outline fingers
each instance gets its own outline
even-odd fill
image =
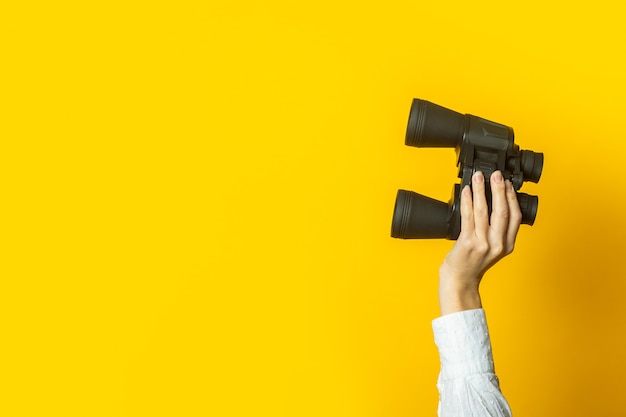
[[[472,192],[470,186],[466,185],[461,192],[461,202],[460,206],[461,220],[461,235],[473,236],[474,232],[474,217],[472,197]]]
[[[451,252],[446,257],[445,263],[449,273],[451,271],[478,285],[484,273],[502,258],[512,252],[519,227],[521,223],[521,212],[517,198],[517,194],[510,181],[504,179],[501,172],[496,171],[491,176],[491,206],[492,210],[490,215],[485,193],[485,180],[482,172],[476,172],[472,177],[472,188],[466,186],[461,192],[460,200],[461,222],[461,233]]]
[[[504,179],[500,171],[495,171],[491,176],[491,181],[490,181],[492,196],[492,209],[489,233],[490,235],[490,240],[496,244],[495,251],[504,251],[505,247],[505,239],[508,231],[509,219],[509,204]]]
[[[492,210],[490,215],[486,199],[484,177],[481,172],[476,172],[472,177],[472,190],[467,185],[461,192],[461,235],[466,238],[474,237],[479,242],[485,243],[487,250],[493,257],[498,258],[512,252],[521,222],[522,215],[517,198],[517,194],[510,181],[504,179],[500,170],[492,174],[490,183],[491,187]]]
[[[475,232],[476,236],[481,240],[486,239],[489,227],[488,208],[485,193],[485,186],[483,172],[477,171],[472,178],[473,201],[474,205],[473,205]]]
[[[516,238],[522,219],[522,215],[517,196],[517,194],[510,181],[506,181],[506,197],[509,209],[509,220],[506,233],[506,252],[509,253],[513,251]]]

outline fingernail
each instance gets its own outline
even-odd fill
[[[507,190],[511,191],[513,189],[512,184],[509,180],[506,180],[505,182],[505,186]]]
[[[481,183],[484,181],[484,177],[482,173],[483,172],[478,171],[474,173],[473,177],[473,181],[476,183]]]
[[[494,171],[493,177],[494,181],[500,183],[503,181],[503,177],[501,172],[500,171],[496,171],[495,173]]]

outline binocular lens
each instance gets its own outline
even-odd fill
[[[542,172],[544,158],[542,153],[536,153],[532,151],[525,151],[524,149],[521,153],[521,165],[522,171],[524,175],[524,180],[529,181],[536,183],[538,182],[541,176]]]
[[[462,138],[464,122],[464,115],[449,109],[421,99],[414,99],[411,108],[407,128],[405,142],[406,145],[417,147],[456,147]]]
[[[538,204],[538,197],[534,196],[524,193],[517,193],[517,197],[522,215],[522,224],[533,225],[537,214]]]

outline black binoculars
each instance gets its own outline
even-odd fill
[[[504,179],[510,180],[516,192],[522,215],[522,224],[532,225],[536,217],[539,197],[517,192],[525,181],[539,182],[543,167],[543,154],[521,149],[514,142],[514,133],[511,127],[468,114],[462,114],[424,100],[414,99],[411,107],[405,141],[405,145],[419,147],[446,147],[455,148],[457,156],[458,176],[461,180],[461,184],[455,184],[450,201],[446,203],[406,190],[398,190],[394,209],[391,232],[391,237],[406,239],[422,239],[443,238],[455,240],[459,237],[461,227],[460,206],[460,194],[465,185],[471,185],[471,178],[476,171],[484,173],[488,206],[491,214],[491,190],[488,182],[492,173],[498,170],[502,172]]]

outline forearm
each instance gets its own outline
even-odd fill
[[[444,263],[440,268],[439,285],[439,296],[440,312],[442,316],[444,315],[462,311],[482,308],[481,300],[478,287],[480,280],[479,278],[473,279],[464,279],[449,269]]]
[[[438,415],[442,417],[509,417],[511,413],[508,403],[500,391],[499,382],[495,372],[490,340],[484,310],[480,309],[459,312],[440,317],[433,321],[433,326],[435,341],[440,353],[441,369],[437,385],[440,395]]]

